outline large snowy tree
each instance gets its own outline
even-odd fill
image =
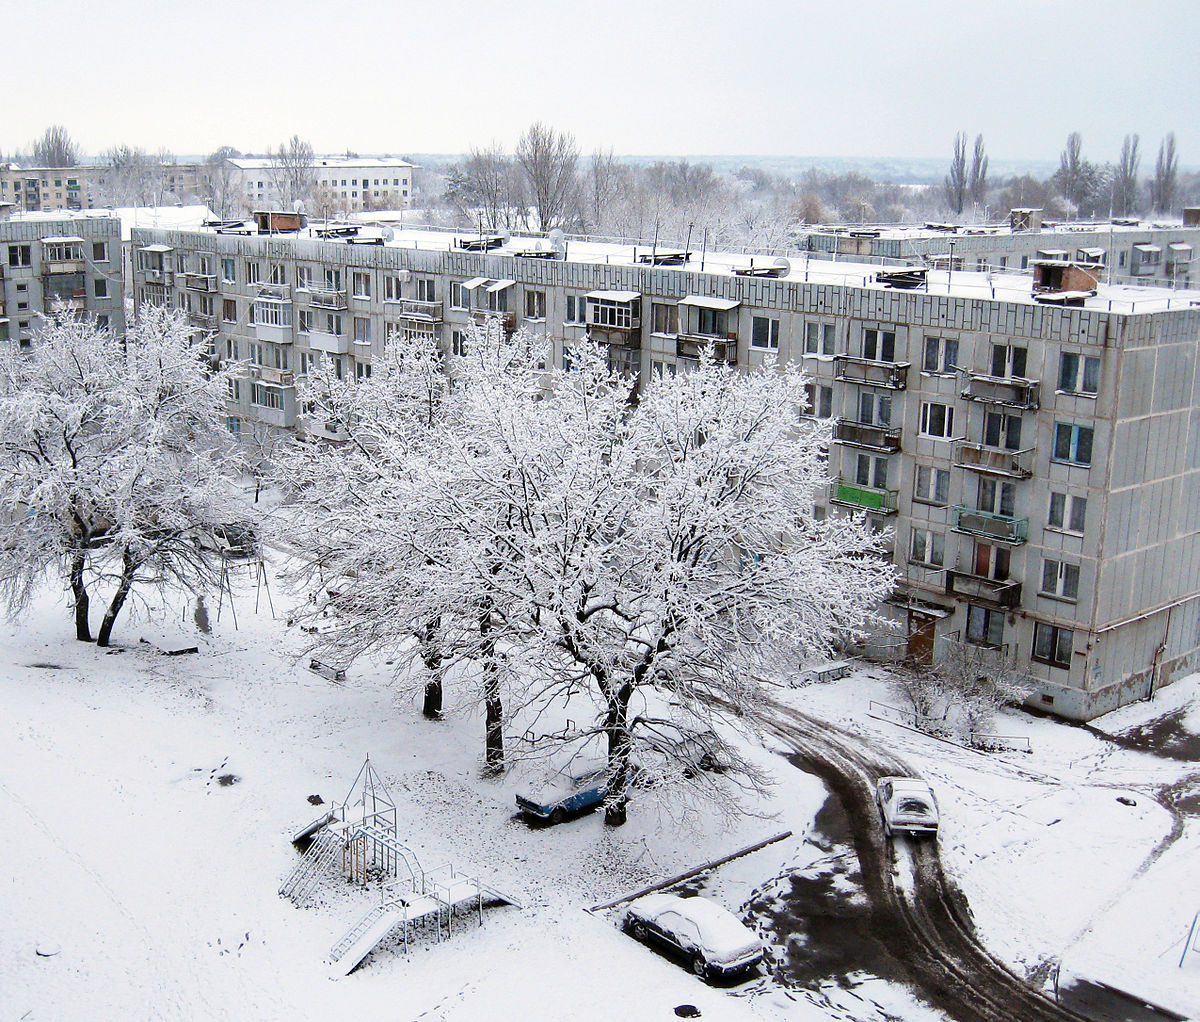
[[[197,591],[216,581],[216,568],[200,555],[191,539],[195,528],[229,519],[228,477],[239,465],[224,423],[224,404],[233,367],[215,371],[209,363],[206,339],[192,333],[184,317],[175,311],[146,306],[123,338],[88,321],[62,317],[48,322],[29,351],[0,353],[0,497],[6,510],[0,525],[0,595],[13,613],[23,609],[49,568],[62,572],[72,592],[77,639],[91,641],[90,606],[92,589],[108,585],[111,594],[97,635],[98,645],[108,645],[116,618],[139,584],[172,582]]]
[[[826,429],[805,416],[804,377],[796,368],[771,365],[743,373],[704,358],[692,372],[656,379],[636,403],[597,345],[573,350],[570,370],[542,369],[550,355],[537,339],[519,332],[510,339],[494,327],[468,338],[467,357],[455,363],[438,422],[414,430],[412,416],[397,416],[393,430],[376,432],[360,453],[308,451],[291,468],[300,485],[301,516],[323,522],[309,542],[310,563],[339,583],[318,594],[316,611],[333,611],[344,625],[326,637],[343,657],[382,648],[404,665],[427,666],[432,646],[438,668],[469,665],[486,709],[488,764],[499,767],[504,720],[528,720],[554,704],[588,702],[591,717],[563,740],[603,745],[609,766],[607,820],[623,823],[638,746],[668,747],[664,733],[684,738],[695,721],[742,714],[759,700],[763,673],[825,651],[858,629],[891,587],[892,574],[877,537],[860,518],[814,516],[814,502],[827,483]],[[360,387],[364,403],[378,408],[373,382]]]

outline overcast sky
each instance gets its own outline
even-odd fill
[[[43,1],[5,5],[4,113],[0,120],[0,151],[24,147],[51,122],[62,122],[88,153],[122,142],[181,153],[203,153],[222,145],[258,152],[297,132],[321,152],[461,152],[497,141],[509,148],[535,119],[572,132],[584,152],[611,146],[618,154],[740,154],[860,156],[949,156],[955,131],[982,133],[992,158],[1056,159],[1070,130],[1082,132],[1085,156],[1098,162],[1115,159],[1126,132],[1141,133],[1145,173],[1165,132],[1175,130],[1182,163],[1200,163],[1195,123],[1200,106],[1200,21],[1195,0],[995,0],[783,1],[643,0],[465,2],[461,0],[361,3],[241,0],[115,0],[99,3]]]

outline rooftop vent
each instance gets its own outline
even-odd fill
[[[959,228],[956,224],[933,222],[925,222],[924,227],[929,230],[945,233],[958,233]]]
[[[316,236],[329,240],[340,240],[356,237],[360,229],[358,225],[348,224],[328,224],[315,229]]]
[[[1131,227],[1136,227],[1140,226],[1141,221],[1137,218],[1115,217],[1110,221],[1114,226]]]
[[[755,265],[752,259],[749,267],[733,267],[733,275],[749,277],[766,277],[775,278],[787,276],[791,269],[791,262],[783,257],[779,257],[767,264]]]
[[[1183,226],[1188,227],[1193,227],[1200,226],[1200,207],[1184,207],[1183,212]]]
[[[908,267],[900,269],[881,271],[876,274],[876,281],[886,286],[899,289],[914,289],[926,285],[927,269],[922,267]]]
[[[291,211],[257,210],[252,213],[259,234],[288,233],[297,233],[307,225],[307,217],[302,213]]]
[[[1012,233],[1027,232],[1039,232],[1043,225],[1043,210],[1036,208],[1012,208],[1009,214],[1009,226]]]
[[[639,255],[635,246],[634,253],[634,262],[660,266],[685,265],[691,257],[691,252],[679,250],[656,249]]]
[[[481,234],[471,237],[454,239],[454,247],[464,251],[475,251],[486,252],[500,247],[505,244],[506,238],[503,234]]]
[[[1033,263],[1033,298],[1039,302],[1069,306],[1082,306],[1086,298],[1095,296],[1099,278],[1090,269],[1076,263],[1038,260]]]

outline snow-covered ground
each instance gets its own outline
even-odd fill
[[[615,914],[583,909],[789,828],[795,836],[721,867],[704,887],[736,911],[773,880],[825,857],[827,847],[813,826],[826,798],[821,784],[764,748],[753,753],[778,779],[770,798],[731,828],[710,817],[632,811],[628,826],[610,831],[597,813],[554,828],[531,828],[514,816],[513,796],[527,775],[482,776],[482,719],[464,711],[433,724],[376,669],[354,667],[341,687],[311,672],[294,659],[303,637],[286,623],[288,596],[237,571],[236,627],[231,609],[180,597],[158,618],[119,621],[114,652],[75,642],[61,596],[50,591],[23,620],[0,628],[0,829],[9,852],[0,879],[0,1020],[375,1018],[385,1020],[666,1019],[679,1004],[694,1004],[706,1018],[811,1020],[850,1016],[765,980],[714,989],[618,932]],[[781,691],[781,697],[889,743],[934,782],[943,805],[942,852],[990,948],[1017,968],[1034,974],[1042,961],[1089,950],[1174,966],[1200,899],[1195,818],[1155,857],[1175,821],[1151,793],[1195,771],[1195,764],[1116,748],[1091,731],[1013,713],[998,730],[1031,738],[1033,753],[984,756],[927,739],[869,713],[869,699],[892,703],[880,668],[861,668],[842,682]],[[330,889],[317,907],[298,909],[275,891],[297,859],[288,836],[316,813],[308,798],[341,801],[368,753],[398,803],[401,837],[429,868],[449,861],[519,899],[524,906],[487,909],[483,926],[457,926],[450,939],[402,953],[392,942],[344,980],[327,978],[328,948],[371,903],[367,892]],[[1200,676],[1098,723],[1114,733],[1193,702]],[[902,1019],[935,1017],[903,988],[875,980],[869,998]],[[163,657],[140,637],[163,645],[198,644],[199,655]],[[1200,987],[1200,951],[1177,976]],[[1195,710],[1181,716],[1187,728],[1200,733]]]

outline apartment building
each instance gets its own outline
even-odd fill
[[[317,216],[324,208],[334,215],[372,209],[406,209],[412,204],[414,165],[399,158],[375,158],[316,156],[313,161],[312,213]],[[228,162],[240,175],[240,191],[248,209],[281,208],[283,200],[280,190],[279,168],[271,158],[230,158]]]
[[[0,202],[9,201],[23,211],[68,211],[128,204],[135,197],[128,182],[123,182],[110,165],[82,165],[66,168],[23,167],[13,164],[0,164]],[[159,204],[173,204],[193,198],[201,191],[201,163],[163,164],[157,168],[154,183],[144,183],[143,191],[154,195]]]
[[[1185,212],[1184,222],[1150,222],[1121,217],[1108,222],[1045,222],[1040,209],[1014,209],[1005,225],[927,224],[923,226],[849,226],[801,228],[797,240],[800,250],[833,258],[887,264],[919,261],[927,265],[959,270],[1028,271],[1036,261],[1081,262],[1101,267],[1100,278],[1107,283],[1142,284],[1178,288],[1200,285],[1200,265],[1195,260],[1200,247],[1200,227],[1194,210]]]
[[[32,345],[43,314],[60,311],[91,316],[100,324],[120,333],[125,329],[121,264],[121,224],[114,216],[71,214],[45,215],[27,214],[0,221],[0,340],[24,349]]]
[[[1029,276],[919,268],[898,272],[842,259],[777,260],[576,242],[347,227],[277,233],[298,226],[264,214],[261,233],[251,224],[196,231],[134,230],[136,299],[186,308],[225,358],[248,360],[249,370],[230,397],[230,428],[238,432],[300,429],[337,441],[339,425],[306,418],[297,404],[295,381],[318,358],[330,358],[343,378],[367,379],[386,341],[433,335],[447,352],[461,352],[470,320],[495,316],[548,337],[557,360],[585,333],[608,344],[612,362],[652,386],[652,371],[686,371],[706,346],[732,365],[754,366],[769,356],[800,361],[811,376],[812,413],[833,420],[829,492],[818,513],[860,513],[891,533],[900,586],[884,610],[896,626],[895,636],[878,641],[920,661],[959,641],[1007,653],[1036,681],[1030,703],[1067,718],[1090,719],[1200,667],[1200,293],[1105,285],[1084,269],[1047,259]]]

